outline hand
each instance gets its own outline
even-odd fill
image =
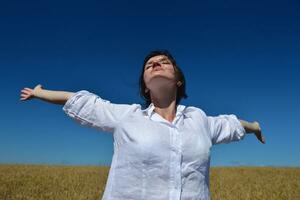
[[[21,93],[20,97],[21,96],[20,100],[25,101],[25,100],[29,100],[37,96],[36,94],[41,90],[42,90],[42,86],[43,85],[39,84],[33,89],[29,88],[23,88],[25,89],[21,90]]]
[[[264,144],[265,144],[265,138],[262,133],[261,130],[259,123],[255,121],[254,123],[253,121],[254,127],[255,125],[255,129],[254,133],[258,140]]]

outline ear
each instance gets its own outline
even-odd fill
[[[182,82],[180,81],[179,82],[178,80],[177,85],[179,88],[182,84]]]

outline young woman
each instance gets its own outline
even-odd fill
[[[180,105],[180,100],[187,97],[185,90],[185,79],[183,73],[170,53],[166,51],[153,51],[145,58],[140,79],[140,93],[146,102],[147,108],[143,110],[139,104],[115,104],[85,90],[75,92],[53,91],[42,89],[42,85],[37,85],[34,89],[24,88],[21,92],[21,100],[36,98],[52,103],[64,105],[63,109],[66,114],[81,124],[99,129],[113,134],[114,142],[114,152],[111,166],[103,198],[105,200],[191,200],[210,199],[209,185],[210,150],[213,144],[226,143],[243,139],[246,133],[254,133],[260,142],[265,143],[258,121],[251,123],[239,119],[234,115],[207,116],[200,108],[189,106]]]

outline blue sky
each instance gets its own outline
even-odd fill
[[[113,151],[112,135],[81,126],[68,117],[62,110],[62,106],[35,100],[24,102],[19,101],[20,90],[25,87],[32,87],[40,83],[48,90],[62,90],[75,92],[84,89],[94,93],[114,103],[143,103],[138,94],[138,79],[144,57],[150,51],[156,49],[167,49],[172,53],[183,71],[187,80],[187,93],[189,97],[180,103],[199,107],[209,115],[235,114],[241,119],[249,121],[259,121],[267,141],[265,145],[260,144],[252,134],[239,142],[213,146],[211,161],[212,166],[234,166],[238,165],[273,166],[300,166],[299,128],[300,76],[300,3],[296,1],[165,1],[59,1],[51,1],[12,1],[0,3],[0,81],[2,114],[0,118],[0,163],[64,164],[75,165],[110,165]]]

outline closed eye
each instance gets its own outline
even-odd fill
[[[164,58],[164,59],[157,61],[158,63],[163,64],[171,64],[171,62]],[[152,68],[153,62],[151,62],[147,64],[145,68],[145,69],[149,69],[151,66]]]

